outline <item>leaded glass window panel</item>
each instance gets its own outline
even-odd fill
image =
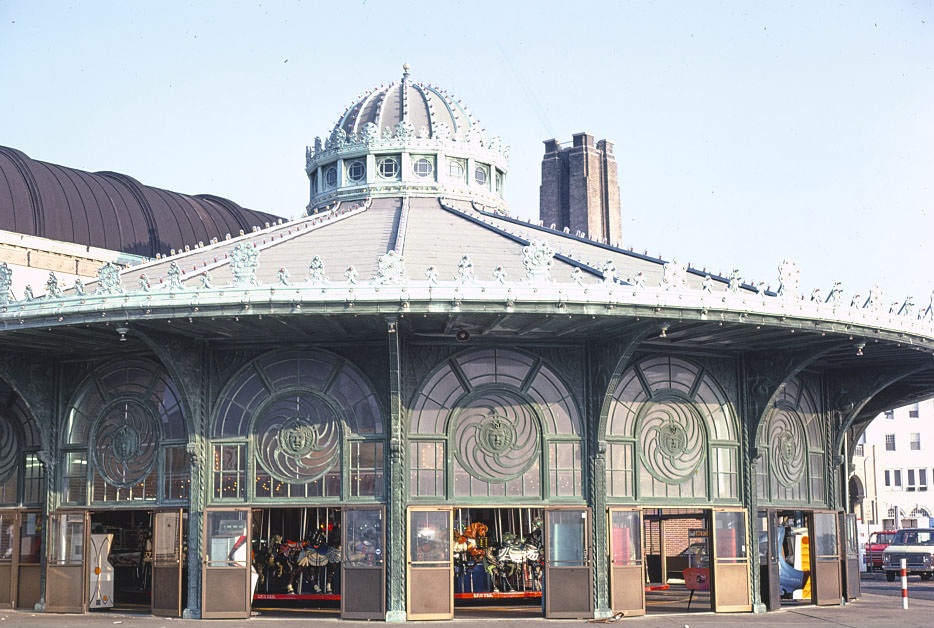
[[[825,499],[824,470],[823,466],[824,458],[823,452],[809,454],[810,462],[810,468],[809,472],[811,493],[810,498],[812,502],[824,503]]]
[[[26,406],[17,395],[0,410],[0,505],[11,506],[41,504],[44,500],[44,467],[38,460],[36,455],[41,443],[37,424]],[[42,488],[34,486],[37,481]]]
[[[409,491],[411,497],[444,497],[445,460],[444,449],[444,443],[439,441],[419,441],[410,442],[409,453]]]
[[[455,461],[453,465],[453,493],[455,497],[512,497],[535,496],[541,495],[541,469],[539,460],[536,460],[522,476],[503,482],[488,482],[475,478]]]
[[[738,419],[726,394],[710,372],[685,360],[664,356],[644,359],[630,366],[621,374],[610,405],[605,436],[610,457],[607,467],[607,490],[610,498],[629,500],[637,498],[683,499],[737,502],[740,496],[738,465]],[[632,450],[631,466],[622,458]],[[635,481],[628,482],[630,472]]]
[[[231,445],[215,445],[213,457],[213,475],[214,497],[223,499],[228,498],[241,499],[245,497],[245,490],[246,486],[245,477],[246,466],[245,453],[246,446],[242,444],[235,444]]]
[[[689,395],[698,373],[697,367],[686,362],[670,360],[666,357],[654,358],[645,360],[638,365],[653,394],[666,390],[675,390],[685,395]]]
[[[566,434],[581,435],[581,427],[578,422],[573,400],[568,390],[557,378],[556,374],[552,370],[541,369],[533,380],[532,384],[529,388],[528,393],[537,404],[549,432],[556,434]]]
[[[0,480],[0,504],[7,505],[12,505],[17,503],[18,499],[19,474],[15,471],[4,480]]]
[[[714,447],[711,458],[712,466],[713,483],[716,490],[715,497],[724,500],[735,500],[738,496],[738,449],[730,447]]]
[[[580,471],[582,467],[580,443],[574,442],[568,443],[562,442],[553,442],[550,446],[550,461],[549,471],[550,493],[553,497],[576,497],[581,495],[581,476]]]
[[[83,504],[87,498],[96,503],[131,501],[160,501],[163,487],[160,477],[163,470],[165,448],[185,446],[187,439],[187,424],[180,397],[174,385],[159,365],[147,360],[135,359],[116,361],[97,369],[83,381],[67,409],[67,423],[62,444],[65,467],[63,492],[68,503]],[[86,486],[90,486],[90,495],[86,494]]]
[[[581,420],[574,394],[547,363],[527,354],[505,349],[473,349],[440,362],[416,392],[410,405],[410,493],[413,497],[430,495],[426,491],[437,491],[437,496],[445,496],[438,486],[445,487],[449,497],[468,497],[504,499],[515,497],[581,497]],[[446,465],[415,458],[422,455],[421,445],[446,439]],[[560,447],[551,447],[552,441],[562,443]]]
[[[820,414],[808,381],[802,378],[792,378],[782,385],[758,429],[756,443],[767,466],[768,498],[772,503],[823,504],[823,447]]]
[[[156,475],[151,473],[146,475],[136,484],[124,487],[113,485],[94,470],[92,478],[92,494],[91,501],[97,503],[149,500],[155,500],[157,496],[157,486]]]
[[[614,408],[609,417],[608,434],[619,435],[629,435],[634,434],[638,403],[646,398],[645,390],[635,369],[629,369],[624,374],[614,396]]]
[[[768,463],[767,460],[767,452],[761,452],[760,456],[754,460],[753,465],[756,483],[756,491],[757,499],[761,501],[769,500],[769,478],[767,470]]]
[[[384,467],[383,442],[361,441],[353,441],[351,445],[351,496],[363,496],[382,497]]]
[[[473,388],[486,384],[505,384],[520,388],[534,365],[534,360],[529,356],[512,351],[498,349],[476,350],[454,358]]]
[[[343,358],[323,350],[301,351],[277,351],[261,356],[239,371],[222,392],[212,430],[217,447],[226,447],[229,440],[235,439],[251,463],[242,470],[244,491],[235,493],[224,484],[214,491],[215,499],[254,497],[261,499],[315,498],[371,498],[384,496],[383,451],[384,427],[382,412],[372,387],[358,370]],[[226,477],[219,480],[228,484]]]
[[[284,482],[257,468],[255,484],[254,495],[259,498],[311,498],[315,497],[330,498],[338,498],[341,494],[341,480],[339,471],[335,470],[328,471],[325,475],[309,482],[300,483]]]
[[[699,384],[695,393],[696,402],[704,406],[704,413],[710,418],[709,422],[712,429],[710,439],[715,440],[732,441],[737,440],[738,436],[736,429],[736,424],[731,413],[728,400],[722,390],[707,380],[702,380]]]
[[[166,447],[164,452],[165,460],[163,478],[164,485],[163,492],[165,500],[188,500],[190,488],[190,460],[186,447],[182,446]]]
[[[85,451],[79,451],[77,452],[69,452],[64,455],[63,476],[63,501],[68,504],[81,504],[85,503],[87,484],[87,455]]]
[[[607,470],[607,488],[610,495],[623,498],[634,496],[633,477],[633,443],[619,442],[608,443]]]
[[[12,417],[0,416],[0,504],[15,504],[17,500],[17,490],[21,461],[21,446],[20,428],[14,421]]]

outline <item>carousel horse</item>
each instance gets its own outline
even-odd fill
[[[483,559],[485,552],[480,547],[481,543],[480,539],[484,538],[488,531],[488,527],[484,524],[480,522],[475,522],[465,527],[466,528],[459,534],[455,534],[454,544],[453,549],[456,563],[461,567],[465,567],[469,564],[478,562]]]
[[[277,534],[271,537],[268,545],[261,543],[253,564],[258,565],[259,582],[266,582],[267,577],[271,580],[283,580],[290,582],[293,570],[289,557],[289,548],[282,536]]]
[[[329,564],[328,547],[323,534],[320,530],[314,530],[302,544],[296,544],[292,552],[294,569],[286,589],[288,593],[296,593],[295,584],[301,577],[311,584],[316,593],[320,593],[327,577],[321,577],[320,568]]]
[[[533,522],[533,530],[523,538],[526,549],[526,559],[529,566],[533,581],[533,585],[536,590],[541,590],[541,577],[543,570],[543,536],[541,526],[543,521],[538,516]]]
[[[505,584],[506,588],[512,589],[512,579],[517,572],[521,572],[523,567],[528,562],[528,549],[523,540],[513,533],[508,532],[503,535],[503,541],[497,555],[497,558],[500,565],[499,574],[500,578]]]
[[[503,567],[503,563],[499,559],[498,555],[500,547],[495,544],[491,544],[484,551],[482,559],[484,570],[490,582],[493,593],[501,591],[498,586]]]

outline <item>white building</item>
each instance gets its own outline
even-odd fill
[[[903,527],[934,525],[930,518],[934,512],[934,449],[934,398],[880,414],[872,421],[858,441],[852,461],[854,468],[850,480],[850,509],[857,514],[862,542],[873,531]]]

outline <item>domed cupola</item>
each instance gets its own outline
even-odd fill
[[[509,149],[496,137],[488,138],[463,103],[441,88],[411,80],[407,63],[401,80],[374,88],[357,97],[342,113],[327,139],[316,138],[315,145],[306,150],[306,169],[310,182],[310,202],[307,209],[312,213],[337,201],[383,196],[439,196],[473,199],[488,205],[504,206],[503,193]]]

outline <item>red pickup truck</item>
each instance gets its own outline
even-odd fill
[[[883,552],[895,537],[896,531],[891,530],[871,533],[865,547],[865,561],[867,571],[882,570],[883,562]]]

